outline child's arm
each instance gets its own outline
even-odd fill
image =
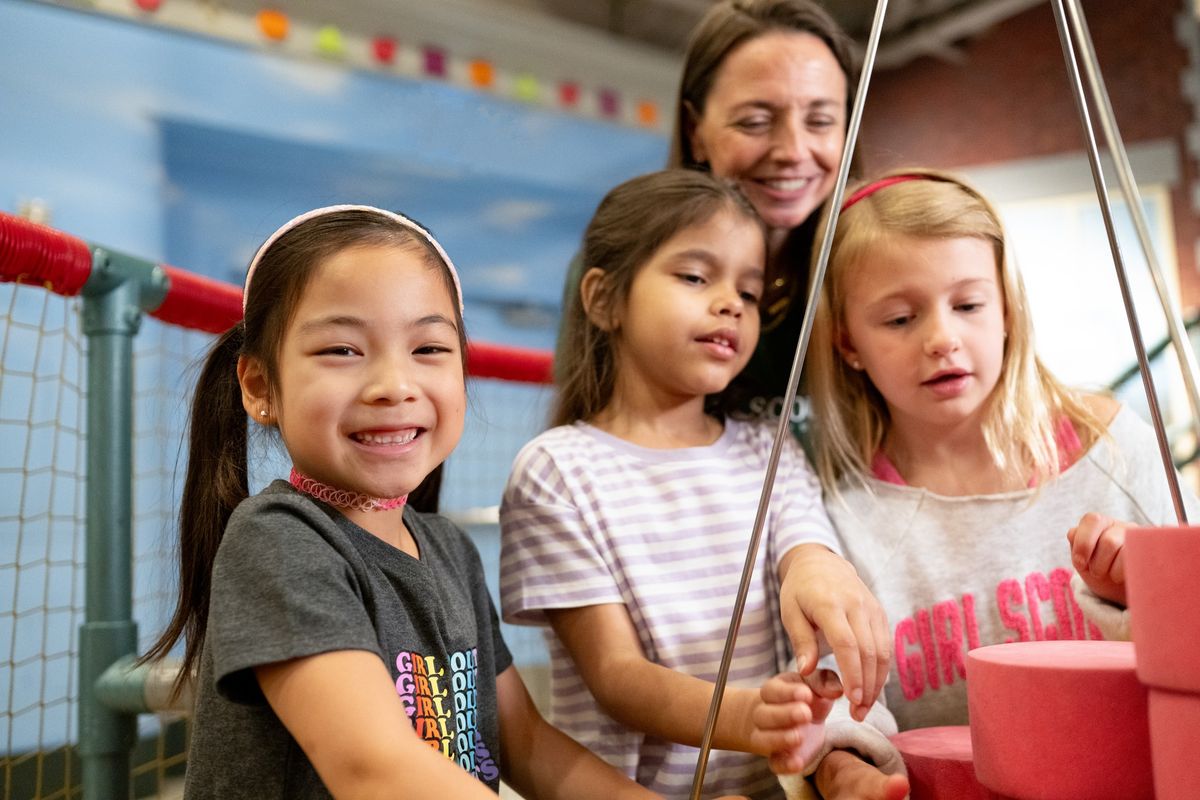
[[[547,799],[556,798],[586,800],[645,800],[659,796],[629,779],[543,719],[534,705],[516,668],[510,666],[497,679],[502,773],[505,781],[525,797]]]
[[[269,705],[301,747],[334,798],[472,798],[496,800],[489,788],[416,737],[387,669],[377,655],[366,651],[346,650],[325,653],[255,668],[255,674]]]
[[[1088,588],[1099,597],[1122,606],[1126,606],[1125,575],[1123,549],[1127,527],[1133,527],[1132,523],[1121,522],[1096,513],[1086,513],[1077,525],[1068,531],[1067,538],[1070,545],[1073,565]]]
[[[547,612],[548,619],[595,699],[609,716],[628,727],[670,741],[693,746],[700,745],[715,684],[671,669],[647,660],[625,606],[619,604],[604,604]],[[713,739],[714,748],[768,755],[800,746],[806,724],[812,721],[811,690],[797,682],[791,702],[772,702],[772,710],[756,717],[756,711],[766,703],[759,689],[727,686]]]
[[[780,597],[782,621],[792,642],[800,673],[809,674],[816,668],[819,656],[817,631],[824,635],[836,658],[854,720],[863,721],[882,690],[890,666],[891,654],[890,631],[885,612],[848,561],[820,544],[800,544],[788,551],[780,561],[781,590]]]

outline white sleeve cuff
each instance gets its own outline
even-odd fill
[[[1086,618],[1097,626],[1106,640],[1115,641],[1131,641],[1130,621],[1128,609],[1104,599],[1092,592],[1078,572],[1072,574],[1071,585],[1076,601]]]
[[[849,702],[844,698],[839,698],[826,721],[824,745],[806,765],[802,774],[809,775],[813,773],[823,758],[832,750],[848,750],[856,752],[863,759],[873,764],[886,774],[907,774],[902,758],[897,748],[887,739],[898,732],[894,717],[879,701],[873,706],[863,722],[856,721],[849,715]]]
[[[854,752],[886,774],[907,774],[902,758],[897,748],[887,738],[898,733],[894,718],[882,703],[876,702],[864,722],[855,721],[849,714],[849,702],[839,697],[826,720],[822,746],[811,753],[801,774],[777,776],[789,800],[811,800],[818,796],[805,778],[813,774],[825,756],[833,750],[848,750]]]

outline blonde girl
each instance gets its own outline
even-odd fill
[[[827,491],[827,507],[849,559],[889,613],[895,662],[885,698],[901,729],[966,722],[965,654],[970,648],[1004,641],[1100,638],[1100,631],[1081,613],[1079,587],[1072,591],[1072,562],[1062,537],[1088,510],[1111,518],[1157,524],[1174,517],[1153,433],[1135,414],[1110,397],[1076,391],[1061,384],[1037,358],[1028,301],[996,210],[979,192],[958,177],[929,169],[896,171],[849,191],[839,219],[806,367],[817,420],[817,468]]]

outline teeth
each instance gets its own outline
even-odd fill
[[[775,180],[769,180],[765,181],[766,185],[771,188],[782,191],[794,191],[799,190],[805,187],[811,182],[812,178],[796,178],[798,179]]]
[[[381,445],[396,444],[405,444],[414,440],[417,434],[417,429],[409,429],[401,433],[381,435],[368,433],[360,433],[354,434],[354,438],[358,441],[367,444],[377,444]]]

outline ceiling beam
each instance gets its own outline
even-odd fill
[[[898,35],[881,44],[875,65],[880,69],[896,69],[921,56],[930,55],[952,61],[962,61],[961,52],[954,47],[954,43],[972,37],[993,26],[1034,6],[1042,4],[1046,0],[986,0],[963,6],[922,23],[910,31]]]

